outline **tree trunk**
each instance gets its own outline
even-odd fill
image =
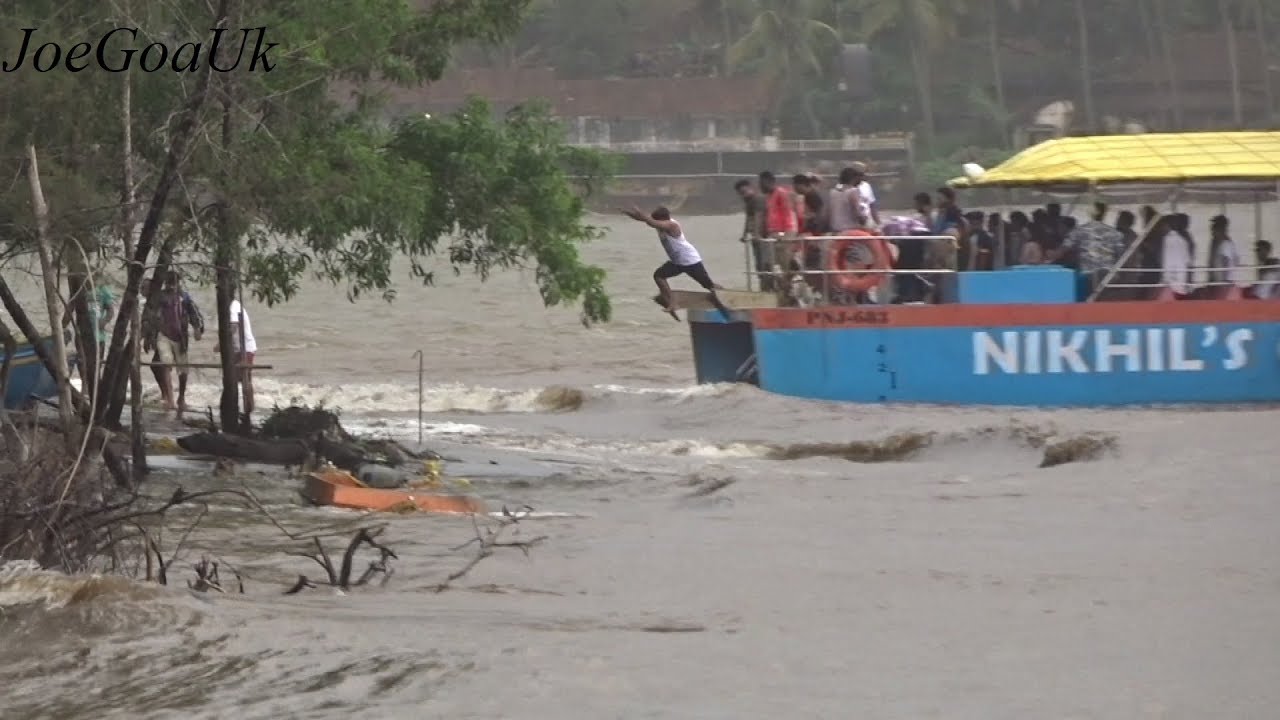
[[[28,143],[26,147],[27,163],[26,169],[36,224],[37,247],[52,338],[52,356],[54,367],[54,378],[57,384],[59,405],[58,412],[66,440],[71,448],[77,444],[72,400],[69,383],[66,347],[62,330],[62,314],[58,291],[58,277],[54,263],[49,232],[48,210],[42,188],[35,144]]]
[[[1175,56],[1166,11],[1162,0],[1154,2],[1158,34],[1162,50],[1163,62],[1166,69],[1174,120],[1174,130],[1181,130],[1183,126],[1183,111],[1177,69],[1175,63]]]
[[[1268,29],[1266,25],[1267,16],[1261,0],[1254,0],[1253,9],[1256,21],[1256,28],[1257,40],[1262,68],[1262,85],[1265,108],[1262,120],[1265,126],[1271,127],[1276,111],[1274,88],[1272,81],[1272,60],[1269,45]]]
[[[729,0],[720,0],[719,5],[723,50],[722,58],[723,68],[723,75],[726,77],[730,76],[732,69],[730,61],[730,49],[733,44],[732,22],[729,7]]]
[[[1233,119],[1233,128],[1238,130],[1244,126],[1243,100],[1241,90],[1238,44],[1229,0],[1218,0],[1219,10],[1226,38],[1232,97]],[[1264,65],[1264,74],[1266,69]]]
[[[1087,128],[1088,132],[1095,132],[1097,127],[1092,86],[1090,39],[1087,18],[1084,6],[1084,0],[1075,0],[1075,4],[1080,48],[1080,68],[1082,85],[1081,89],[1083,98]]]
[[[130,433],[132,479],[136,485],[149,471],[144,433],[144,413],[142,403],[141,356],[141,303],[135,303],[129,318],[128,338]],[[126,258],[135,254],[134,230],[136,211],[134,206],[136,201],[132,151],[132,125],[131,82],[129,73],[123,73],[121,104],[123,134],[122,138],[121,239]]]
[[[222,377],[222,389],[219,408],[220,425],[224,431],[232,433],[247,432],[248,427],[242,427],[239,403],[239,359],[235,351],[239,345],[233,338],[231,327],[230,305],[236,294],[236,280],[234,266],[236,255],[236,237],[231,234],[229,211],[224,202],[218,206],[218,236],[216,242],[214,256],[216,284],[217,334]]]
[[[184,108],[173,132],[164,165],[159,175],[128,272],[127,285],[121,301],[120,314],[113,331],[102,384],[113,396],[122,388],[130,373],[126,363],[131,362],[126,346],[128,328],[133,318],[145,268],[163,217],[169,196],[196,130],[200,111],[206,101],[212,74],[210,64],[206,63],[197,87]],[[214,27],[225,27],[229,0],[220,0]],[[114,409],[102,420],[102,424],[111,427],[119,427],[122,409]]]
[[[927,152],[932,153],[936,131],[936,124],[932,99],[932,89],[931,74],[928,64],[928,60],[913,31],[910,40],[910,52],[918,89],[924,133],[924,142]]]
[[[233,341],[231,330],[230,304],[235,297],[239,279],[235,271],[238,254],[237,240],[231,220],[231,210],[225,197],[217,203],[216,212],[218,231],[215,243],[214,258],[216,284],[217,334],[222,377],[222,390],[219,408],[220,424],[224,432],[248,434],[247,422],[242,428],[239,403],[240,359],[235,351],[241,344]],[[225,74],[220,77],[222,84],[221,140],[225,157],[233,157],[235,87],[232,75]],[[230,163],[226,163],[222,173],[223,186],[228,187],[231,182]]]
[[[1142,27],[1147,60],[1150,67],[1155,67],[1159,61],[1160,54],[1153,21],[1147,5],[1148,0],[1135,0],[1138,8],[1140,21]],[[1159,114],[1159,121],[1166,127],[1171,126],[1170,108],[1162,104],[1160,108],[1150,110]],[[1167,86],[1167,77],[1158,78],[1152,77],[1153,90],[1158,91],[1161,86]],[[1150,117],[1143,120],[1149,122]]]
[[[205,432],[178,438],[177,442],[180,447],[190,453],[207,456],[224,457],[259,463],[297,466],[305,464],[312,453],[311,449],[305,441],[295,439],[273,440],[255,439],[227,433],[209,433]]]
[[[4,358],[0,365],[0,417],[2,417],[5,411],[4,401],[7,396],[8,384],[13,359],[17,351],[17,343],[7,325],[0,318],[0,344],[3,348]]]
[[[5,280],[3,274],[0,274],[0,303],[24,337],[27,343],[31,344],[36,355],[51,376],[55,376],[55,363],[53,355],[43,342],[44,338],[35,327]]]
[[[1000,132],[1002,145],[1007,148],[1011,146],[1009,135],[1008,118],[1010,117],[1007,102],[1002,63],[999,24],[999,13],[996,0],[988,0],[989,30],[989,44],[991,56],[993,76],[993,81],[997,103],[1002,113]]]
[[[101,402],[95,395],[100,361],[97,341],[98,329],[89,305],[97,300],[96,283],[91,277],[85,250],[74,238],[66,246],[65,261],[68,266],[68,291],[70,295],[71,316],[75,330],[75,335],[83,393],[88,398],[90,403]]]

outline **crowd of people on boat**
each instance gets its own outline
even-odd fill
[[[1117,212],[1112,223],[1110,206],[1094,202],[1088,221],[1080,223],[1057,203],[1050,203],[1031,212],[1017,211],[1008,214],[962,209],[952,188],[915,194],[913,211],[906,215],[883,216],[865,164],[854,163],[840,172],[835,184],[829,187],[816,173],[795,174],[787,187],[769,170],[734,184],[744,204],[745,221],[741,241],[749,245],[760,290],[777,292],[800,306],[824,301],[836,304],[938,302],[938,275],[960,271],[987,271],[1015,265],[1058,265],[1084,274],[1100,300],[1210,299],[1228,297],[1280,299],[1280,265],[1269,242],[1258,240],[1253,249],[1253,262],[1248,262],[1230,235],[1230,220],[1221,214],[1212,218],[1208,228],[1210,263],[1207,282],[1195,282],[1196,232],[1187,213],[1161,214],[1151,206]],[[886,277],[866,270],[918,270]],[[1258,268],[1256,281],[1247,277],[1248,268]]]

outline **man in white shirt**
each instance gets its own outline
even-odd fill
[[[675,319],[679,321],[668,280],[681,274],[687,275],[709,292],[709,299],[725,317],[729,317],[729,312],[719,299],[715,291],[724,288],[713,282],[703,263],[699,252],[686,237],[679,223],[673,219],[669,210],[664,207],[659,207],[647,216],[637,208],[624,210],[623,214],[656,230],[660,242],[669,260],[655,270],[653,277],[661,293],[654,300]]]
[[[252,415],[255,407],[252,380],[252,369],[257,348],[256,340],[252,331],[249,315],[238,300],[232,299],[229,308],[233,352],[236,356],[236,363],[241,366],[241,382],[245,420]],[[243,335],[244,347],[240,348],[241,336],[241,323],[243,319]],[[215,352],[220,352],[220,348],[215,345]]]
[[[1162,264],[1162,281],[1165,286],[1171,289],[1178,299],[1182,299],[1190,295],[1189,272],[1192,260],[1189,242],[1176,230],[1170,229],[1163,235],[1161,256]]]
[[[855,162],[850,166],[856,175],[852,184],[857,189],[859,196],[859,213],[868,228],[876,228],[880,226],[880,218],[878,210],[878,204],[875,193],[867,179],[867,167],[865,163]]]

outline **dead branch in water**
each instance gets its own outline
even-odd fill
[[[294,546],[284,552],[313,561],[324,571],[323,582],[300,574],[285,595],[325,586],[344,591],[389,580],[399,555],[382,537],[388,526],[362,515],[327,524],[302,528],[287,526],[246,487],[189,492],[179,487],[166,497],[147,497],[122,473],[108,472],[106,448],[123,444],[119,438],[95,428],[93,462],[68,454],[56,428],[36,417],[20,428],[9,417],[0,428],[0,560],[26,559],[71,573],[116,572],[168,586],[176,578],[214,504],[235,504],[263,518]],[[475,555],[433,587],[441,593],[501,548],[515,548],[526,554],[547,537],[518,538],[520,521],[532,513],[531,506],[512,511],[506,507],[493,519],[472,515],[473,538],[451,549],[456,552],[475,546]],[[187,566],[193,574],[185,583],[191,592],[244,593],[244,576],[223,558],[204,556]],[[325,546],[336,537],[345,540],[340,559]]]
[[[192,567],[198,577],[195,582],[188,581],[188,588],[197,592],[207,592],[211,590],[225,594],[227,591],[222,585],[219,573],[220,562],[204,557]],[[224,561],[222,562],[229,569],[237,583],[237,591],[240,595],[245,593],[242,575],[232,566]]]
[[[514,512],[504,506],[495,526],[482,528],[476,516],[472,516],[475,537],[468,541],[451,549],[456,552],[476,544],[477,548],[476,555],[463,567],[452,573],[433,589],[438,593],[447,590],[452,583],[464,577],[485,559],[493,555],[497,548],[515,548],[520,550],[527,556],[534,546],[546,540],[548,536],[539,536],[527,541],[501,541],[504,531],[517,526],[521,520],[528,517],[534,510],[531,506],[526,505]]]

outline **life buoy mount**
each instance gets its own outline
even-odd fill
[[[887,271],[893,268],[893,258],[885,240],[877,234],[870,231],[858,229],[841,233],[838,240],[831,243],[827,258],[827,269],[835,271],[831,276],[834,285],[844,290],[857,293],[866,292],[880,284],[889,276],[882,272],[857,272],[862,271]]]

